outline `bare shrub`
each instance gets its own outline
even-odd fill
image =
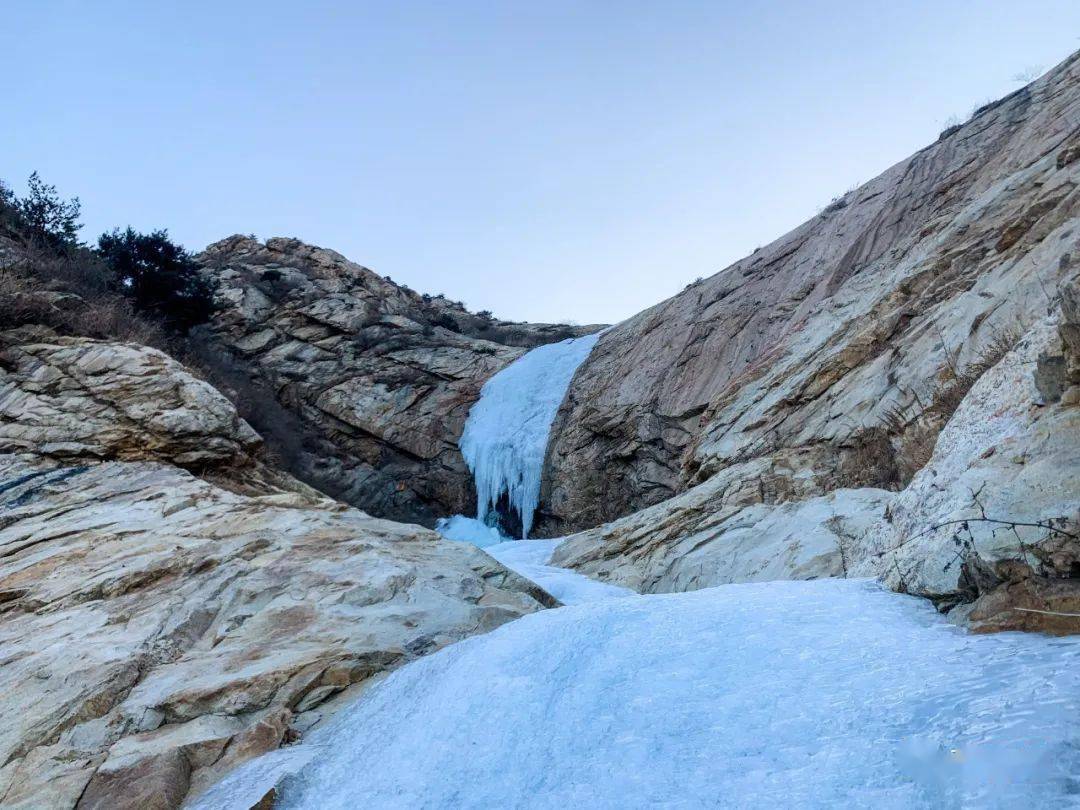
[[[907,429],[899,438],[899,446],[896,452],[897,484],[901,487],[906,486],[916,474],[920,470],[929,462],[932,456],[940,429],[924,422],[916,422]]]
[[[1043,74],[1044,70],[1041,65],[1029,65],[1012,76],[1012,81],[1023,84],[1027,84],[1037,79]]]
[[[959,406],[962,400],[981,377],[1005,357],[1017,344],[1020,336],[1012,330],[1004,330],[994,334],[977,356],[974,361],[961,369],[949,365],[946,376],[935,389],[930,405],[924,414],[939,418],[943,424],[949,419]]]
[[[905,487],[911,480],[931,459],[940,432],[973,386],[987,371],[1003,359],[1019,340],[1019,335],[1010,329],[995,333],[972,362],[960,369],[949,359],[941,378],[932,393],[930,403],[921,409],[914,406],[903,407],[895,405],[885,411],[878,425],[858,432],[850,438],[842,454],[840,472],[845,486],[871,486],[896,489]]]
[[[851,442],[851,447],[842,453],[840,470],[845,486],[893,488],[898,480],[898,474],[894,449],[889,435],[886,430],[880,427],[874,427],[855,434]]]
[[[10,328],[30,324],[45,326],[60,334],[141,343],[171,353],[176,350],[178,341],[157,322],[138,313],[126,297],[110,289],[93,263],[93,257],[82,251],[65,256],[31,249],[24,252],[19,265],[0,268],[0,328]]]

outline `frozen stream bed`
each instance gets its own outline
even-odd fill
[[[616,597],[638,596],[635,592],[625,587],[600,582],[577,572],[547,564],[559,540],[511,540],[485,548],[486,552],[507,567],[521,574],[539,585],[566,606]]]
[[[289,808],[776,808],[872,807],[877,808],[1080,807],[1080,640],[1013,634],[977,637],[947,623],[924,601],[888,592],[867,581],[835,580],[730,585],[684,594],[632,596],[596,583],[593,591],[545,564],[553,541],[522,541],[489,548],[495,555],[578,604],[534,614],[426,657],[395,672],[305,742],[256,760],[203,797],[202,807],[247,807],[286,772],[277,806]]]

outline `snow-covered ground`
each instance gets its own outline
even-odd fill
[[[303,744],[260,758],[214,789],[200,804],[208,808],[244,807],[285,772],[295,771],[282,785],[279,806],[286,808],[835,808],[1060,808],[1080,805],[1080,640],[1013,634],[975,636],[945,622],[926,601],[889,592],[865,580],[818,580],[729,585],[689,593],[620,598],[597,592],[597,600],[534,614],[440,651],[395,672]],[[494,552],[527,574],[543,564],[548,544],[518,542]]]
[[[459,445],[465,459],[474,476],[478,495],[477,518],[483,523],[503,493],[508,495],[510,505],[520,515],[524,538],[528,536],[539,499],[543,462],[551,426],[575,371],[588,356],[600,335],[594,334],[534,348],[488,380],[482,388],[480,398],[471,408]]]
[[[601,582],[571,570],[547,564],[556,546],[562,538],[551,540],[509,540],[500,544],[486,547],[485,551],[504,565],[516,571],[539,585],[566,606],[612,598],[638,595],[629,588]]]

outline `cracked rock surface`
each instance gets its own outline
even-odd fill
[[[182,466],[196,467],[223,463],[256,449],[262,440],[237,414],[235,408],[221,393],[160,351],[136,345],[57,336],[27,328],[0,334],[0,450],[7,452],[29,451],[57,458],[163,459]]]
[[[570,386],[553,429],[542,494],[541,532],[568,535],[552,561],[645,592],[689,590],[730,582],[830,576],[877,576],[897,590],[925,596],[974,629],[1080,633],[1080,137],[1080,52],[1026,88],[985,107],[933,144],[827,206],[818,217],[727,269],[605,332]]]
[[[836,475],[826,448],[782,452],[734,464],[678,496],[599,527],[571,535],[556,548],[552,561],[605,581],[651,593],[693,590],[726,583],[839,576],[876,577],[895,590],[929,598],[976,631],[1021,630],[1066,634],[1080,632],[1080,405],[1065,399],[1041,403],[1034,373],[1040,356],[1072,356],[1069,340],[1074,323],[1067,303],[1060,313],[1039,319],[1012,349],[974,383],[938,436],[929,461],[902,490],[832,488]]]

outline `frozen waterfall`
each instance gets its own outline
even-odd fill
[[[542,470],[551,426],[575,371],[588,356],[600,335],[593,334],[538,347],[528,352],[489,379],[482,388],[480,398],[471,408],[459,445],[474,478],[477,491],[477,521],[486,525],[500,498],[505,494],[511,507],[520,516],[523,538],[528,537],[539,501]]]

